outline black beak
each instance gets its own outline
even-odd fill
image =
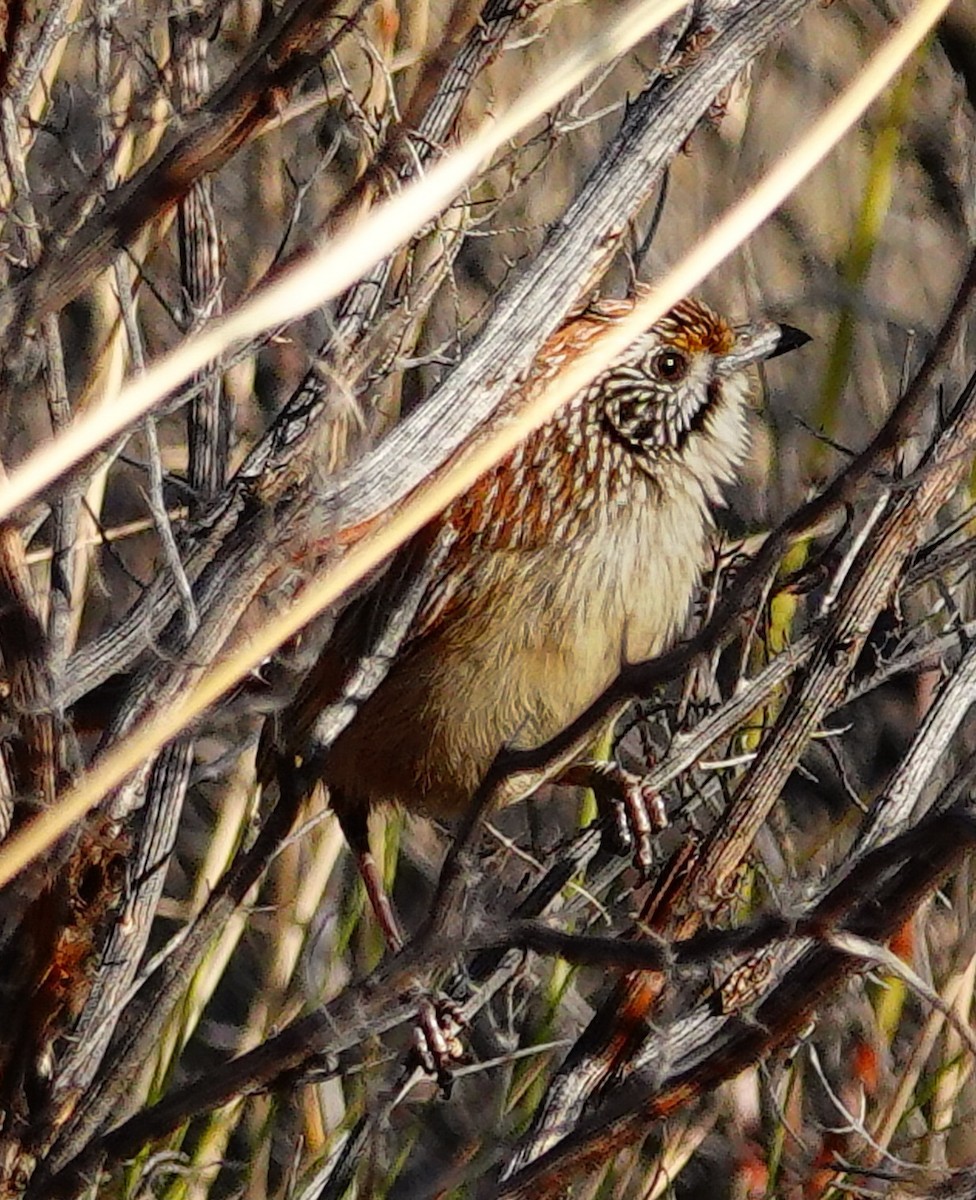
[[[771,359],[792,351],[801,347],[812,340],[811,336],[796,327],[784,324],[778,326],[780,333],[779,340],[775,348],[766,358]]]

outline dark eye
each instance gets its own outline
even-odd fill
[[[684,354],[673,350],[667,350],[656,353],[651,364],[652,370],[656,377],[665,382],[675,382],[681,379],[686,375],[688,368],[688,361]]]

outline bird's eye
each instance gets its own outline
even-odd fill
[[[685,355],[677,351],[671,350],[664,350],[655,355],[651,364],[652,370],[656,377],[665,382],[675,382],[681,380],[687,374],[688,366],[688,361]]]

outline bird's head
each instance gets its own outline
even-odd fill
[[[702,467],[703,483],[726,478],[745,450],[743,413],[752,389],[750,367],[803,345],[811,338],[796,328],[767,321],[733,326],[701,302],[688,299],[677,305],[636,341],[598,381],[603,404],[603,419],[612,437],[634,453],[638,462],[652,472],[669,463]]]

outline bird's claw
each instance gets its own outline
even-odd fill
[[[453,1084],[453,1069],[464,1057],[464,1047],[459,1034],[467,1025],[459,1006],[445,995],[435,1000],[428,996],[421,1001],[418,1011],[418,1021],[413,1033],[413,1053],[422,1069],[435,1078],[446,1099]]]
[[[614,763],[592,763],[593,773],[591,785],[599,803],[609,817],[608,828],[614,841],[614,847],[620,854],[632,854],[634,865],[646,879],[654,865],[654,835],[668,825],[664,803],[659,791],[648,784],[646,778],[629,771]]]

